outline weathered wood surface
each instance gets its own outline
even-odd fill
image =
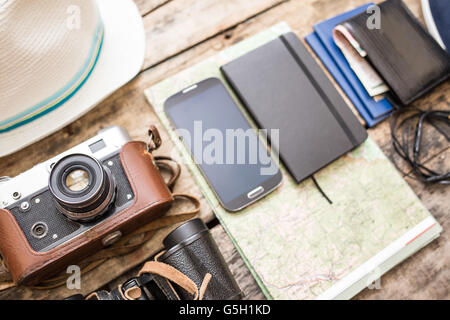
[[[166,4],[172,0],[134,0],[135,3],[138,8],[140,13],[143,17],[151,13]]]
[[[251,1],[193,0],[135,0],[144,19],[147,37],[146,60],[142,72],[133,80],[106,99],[90,112],[70,125],[37,143],[10,156],[0,159],[0,175],[14,176],[38,163],[58,154],[96,134],[99,129],[112,125],[121,125],[128,129],[133,139],[145,139],[145,128],[151,123],[155,123],[163,135],[164,143],[158,154],[172,153],[173,146],[162,126],[143,95],[143,90],[159,81],[193,65],[227,47],[281,21],[286,21],[301,39],[312,31],[312,24],[367,2],[363,0],[303,0],[277,1],[255,0]],[[442,186],[426,186],[406,176],[407,181],[444,228],[442,237],[382,277],[382,290],[365,290],[355,298],[361,299],[380,298],[449,298],[448,290],[450,262],[448,213],[450,205],[449,188]],[[157,233],[152,241],[128,257],[112,259],[83,277],[82,292],[88,292],[104,286],[114,279],[132,269],[161,249],[161,239],[173,228],[168,228]],[[437,168],[449,167],[448,143],[431,132],[431,137],[424,146],[428,163]],[[446,82],[413,105],[424,109],[450,109],[450,83]],[[226,235],[215,227],[213,231],[223,250],[231,254],[230,267],[236,274],[243,273],[241,285],[253,281]],[[37,291],[24,288],[14,288],[0,294],[1,299],[42,298],[57,299],[67,295],[65,289],[46,291]],[[397,161],[398,157],[391,150],[388,121],[385,121],[368,132],[390,158]],[[192,193],[201,197],[200,191],[185,167],[175,191]],[[419,0],[404,0],[413,13],[423,21]],[[202,219],[212,221],[213,215],[203,199]],[[247,290],[247,298],[262,298],[260,291],[254,288]],[[408,168],[400,162],[399,168],[408,174]]]
[[[146,58],[144,64],[144,68],[148,68],[157,64],[214,36],[218,33],[228,29],[241,22],[280,3],[283,0],[260,0],[248,1],[230,0],[226,1],[208,0],[179,0],[170,2],[151,14],[144,17],[144,24],[147,37]]]

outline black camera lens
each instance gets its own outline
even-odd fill
[[[65,157],[56,162],[52,168],[49,180],[49,188],[52,195],[56,201],[59,211],[72,220],[83,222],[91,221],[99,217],[103,214],[108,211],[115,198],[115,181],[109,169],[103,166],[95,159],[87,155],[79,154],[73,154]]]

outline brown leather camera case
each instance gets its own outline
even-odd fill
[[[120,159],[126,175],[129,180],[135,196],[133,204],[123,211],[118,213],[80,235],[47,252],[37,252],[32,249],[14,217],[9,211],[0,209],[0,252],[11,274],[14,281],[18,284],[32,285],[63,270],[70,264],[79,263],[84,257],[103,249],[102,239],[117,231],[125,235],[137,228],[159,217],[168,210],[174,199],[153,160],[153,156],[147,151],[147,145],[142,142],[134,141],[126,144],[121,148]]]

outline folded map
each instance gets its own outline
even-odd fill
[[[287,24],[281,23],[237,44],[194,66],[153,86],[145,91],[147,98],[162,122],[219,220],[227,232],[268,299],[348,299],[367,286],[371,287],[382,274],[437,237],[442,229],[373,140],[369,138],[361,146],[319,171],[315,176],[321,187],[334,203],[330,204],[321,195],[310,179],[297,185],[282,166],[283,182],[279,188],[263,199],[237,213],[230,213],[223,209],[196,165],[191,160],[189,153],[172,129],[163,107],[164,101],[173,94],[208,77],[219,77],[225,82],[218,67],[275,38],[281,34],[291,31]],[[238,103],[244,114],[248,117],[242,105]]]

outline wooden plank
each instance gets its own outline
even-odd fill
[[[369,134],[383,150],[393,163],[397,164],[398,168],[405,173],[409,173],[411,169],[400,157],[393,148],[390,129],[389,120],[386,120],[375,127],[368,130]],[[445,137],[432,126],[426,123],[423,128],[423,135],[419,160],[423,162],[428,161],[441,152],[450,146],[449,145]],[[430,93],[413,103],[412,108],[423,110],[450,110],[450,81],[447,81],[436,88]],[[409,140],[411,146],[412,145],[414,136],[412,133]],[[399,121],[409,114],[407,113],[400,116]],[[396,134],[399,138],[400,133]]]
[[[343,11],[364,3],[364,0],[337,0],[333,1],[315,0],[285,2],[263,14],[242,23],[231,29],[221,33],[206,41],[201,42],[189,50],[182,52],[162,63],[141,74],[129,84],[121,88],[86,115],[64,129],[33,145],[8,157],[2,158],[0,162],[0,175],[7,174],[13,176],[81,142],[94,135],[100,129],[107,126],[117,124],[127,128],[134,139],[145,139],[145,128],[151,123],[156,123],[162,134],[164,141],[163,148],[156,153],[161,154],[172,151],[173,146],[167,139],[167,135],[150,108],[143,95],[143,90],[161,80],[214,54],[223,49],[280,21],[287,21],[301,38],[312,31],[312,24]],[[115,262],[104,269],[98,269],[92,272],[92,279],[85,281],[93,290],[104,285],[116,276],[123,273],[138,261],[143,262],[146,255],[136,254],[135,260]],[[176,189],[177,192],[199,192],[189,173],[184,169],[182,178]],[[442,100],[431,100],[428,95],[421,100],[423,104],[448,107],[448,87],[444,86],[436,89],[433,93],[444,94]],[[369,132],[379,135],[378,143],[388,142],[388,131],[384,130],[385,122]],[[407,5],[411,8],[414,14],[419,15],[420,9],[420,0],[406,0]],[[160,250],[160,246],[148,248],[148,256]],[[431,199],[430,211],[435,214],[435,210],[441,210],[432,203],[437,200]],[[42,298],[50,295],[33,293],[33,298]],[[101,281],[93,280],[101,278],[102,274],[106,274],[107,279]],[[212,220],[212,214],[209,210],[205,216]],[[444,204],[448,204],[448,198],[439,200]],[[19,294],[15,297],[27,296]]]
[[[190,48],[205,40],[210,38],[223,31],[282,2],[284,0],[251,0],[247,1],[229,0],[224,1],[210,0],[176,0],[168,3],[151,14],[144,17],[144,23],[147,39],[146,56],[144,65],[144,69],[155,65],[166,59]]]
[[[138,8],[141,15],[144,16],[151,13],[155,10],[161,7],[166,4],[173,0],[134,0],[134,1]]]

